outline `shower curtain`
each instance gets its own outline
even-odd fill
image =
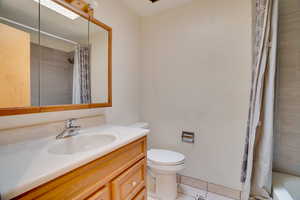
[[[273,151],[273,131],[275,83],[277,48],[278,14],[278,0],[255,0],[255,14],[256,18],[255,23],[254,67],[252,75],[252,83],[251,96],[247,134],[242,175],[242,182],[244,182],[244,187],[242,195],[242,200],[255,199],[271,199],[272,173]]]
[[[81,95],[79,73],[80,75],[79,66],[79,55],[78,48],[76,48],[74,54],[73,74],[73,87],[72,100],[72,104],[81,104]]]
[[[88,47],[82,47],[78,46],[75,50],[74,57],[73,78],[73,92],[72,103],[75,104],[88,104],[91,102],[90,79],[90,48]]]

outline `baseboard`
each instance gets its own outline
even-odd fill
[[[226,197],[237,200],[241,200],[241,191],[233,189],[223,186],[211,183],[194,178],[181,175],[178,175],[177,181],[181,187],[182,193],[185,194],[192,196],[195,196],[196,193],[203,195],[201,194],[206,194],[209,192],[217,194]],[[190,187],[185,187],[188,186]]]
[[[208,192],[207,191],[195,188],[192,187],[187,185],[182,184],[178,184],[178,192],[185,195],[193,197],[196,199],[207,199]]]

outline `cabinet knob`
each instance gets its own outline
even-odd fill
[[[137,182],[133,181],[132,184],[133,187],[137,185]]]

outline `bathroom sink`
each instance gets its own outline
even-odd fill
[[[75,136],[64,139],[58,140],[54,144],[49,147],[48,152],[54,154],[59,154],[63,155],[68,154],[73,154],[81,152],[89,151],[95,149],[103,147],[112,143],[116,140],[116,137],[112,135],[87,135],[83,136]]]

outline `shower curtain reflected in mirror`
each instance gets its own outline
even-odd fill
[[[90,68],[90,48],[88,47],[81,47],[78,45],[75,50],[74,53],[73,66],[74,64],[73,73],[73,90],[72,103],[75,104],[90,104],[91,102],[91,91],[90,87],[91,83]]]

